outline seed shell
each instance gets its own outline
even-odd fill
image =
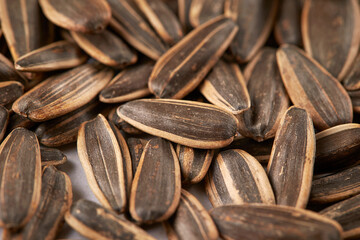
[[[130,206],[129,208],[132,218],[141,223],[151,223],[164,221],[170,217],[176,210],[180,200],[181,184],[181,176],[178,158],[177,157],[172,145],[169,141],[159,138],[152,138],[147,144],[143,152],[137,169],[133,181],[130,198]]]
[[[66,156],[63,152],[58,149],[45,147],[44,146],[40,146],[41,158],[41,162],[42,166],[55,166],[63,164],[67,161],[67,157]]]
[[[276,61],[276,50],[269,48],[264,48],[247,66],[245,69],[244,75],[247,82],[247,87],[250,97],[251,107],[237,115],[239,126],[238,130],[243,136],[248,137],[260,142],[274,137],[279,125],[281,117],[283,116],[289,106],[289,99],[283,85]]]
[[[1,143],[3,138],[5,135],[7,127],[9,120],[9,113],[7,109],[5,107],[1,106],[0,107],[0,143]]]
[[[205,176],[209,168],[214,155],[214,150],[198,149],[185,146],[178,144],[177,143],[176,152],[179,160],[182,177],[182,184],[195,184],[201,181]]]
[[[65,40],[61,40],[63,41],[58,41],[37,49],[30,52],[20,57],[15,63],[15,69],[22,71],[26,71],[41,72],[58,70],[76,67],[76,66],[80,65],[86,61],[87,57],[76,44]]]
[[[3,55],[0,52],[0,82],[9,81],[15,81],[19,82],[28,88],[29,86],[29,80],[21,73],[15,70],[13,65],[12,62]]]
[[[224,8],[225,15],[233,20],[239,27],[237,34],[230,45],[230,51],[239,63],[244,63],[250,61],[265,43],[271,31],[276,15],[279,0],[226,0]]]
[[[283,206],[252,204],[229,206],[222,206],[211,210],[210,213],[222,237],[228,240],[242,239],[245,240],[262,240],[275,239],[279,240],[298,239],[311,239],[334,240],[338,240],[342,239],[342,228],[337,222],[314,212],[297,208]]]
[[[131,157],[132,165],[132,167],[133,177],[135,174],[141,158],[141,156],[146,145],[149,140],[142,138],[138,138],[132,137],[127,139],[127,142],[129,149]]]
[[[281,120],[279,128],[276,134],[269,162],[267,168],[269,178],[275,195],[277,205],[293,206],[299,208],[305,208],[307,204],[311,188],[311,184],[313,175],[313,168],[315,156],[315,149],[316,143],[314,129],[311,119],[308,113],[303,109],[295,107],[290,107]]]
[[[69,0],[39,0],[39,3],[46,17],[52,22],[57,25],[61,27],[72,31],[85,32],[100,32],[104,30],[109,22],[111,18],[111,10],[109,5],[107,1],[101,0],[75,0],[77,1]]]
[[[149,79],[149,88],[151,92],[159,98],[168,98],[181,99],[196,88],[226,50],[236,33],[238,28],[234,22],[227,18],[221,16],[207,22],[195,29],[165,53],[156,63],[152,73]]]
[[[1,182],[0,193],[1,198],[0,205],[0,226],[2,227],[15,229],[24,226],[31,218],[34,215],[40,201],[41,189],[41,157],[39,144],[35,134],[32,132],[23,128],[17,128],[10,133],[0,146],[0,184]]]
[[[11,132],[13,130],[19,127],[29,129],[35,126],[36,126],[37,123],[34,122],[27,118],[17,114],[13,112],[10,116],[7,128],[7,134]]]
[[[165,227],[169,230],[174,232],[179,240],[192,239],[200,239],[217,240],[219,236],[216,226],[214,222],[206,210],[196,198],[191,194],[183,189],[181,191],[181,196],[178,208],[175,214],[165,223]],[[168,238],[171,239],[171,237]]]
[[[238,65],[235,63],[227,63],[221,60],[219,60],[210,73],[205,79],[200,87],[200,91],[208,101],[218,106],[226,109],[234,114],[238,114],[250,108],[250,99],[245,80]]]
[[[20,82],[14,81],[6,81],[4,82],[0,82],[0,105],[8,107],[12,108],[11,107],[12,103],[20,97],[21,97],[24,91],[24,87]]]
[[[72,206],[70,211],[66,213],[65,218],[66,221],[71,227],[82,235],[89,239],[96,240],[100,239],[104,240],[121,239],[146,240],[155,240],[155,239],[135,224],[124,219],[112,211],[108,210],[93,202],[83,199],[78,201]]]
[[[346,76],[343,81],[344,88],[349,91],[360,90],[360,53],[355,60],[349,72]]]
[[[133,135],[137,135],[142,134],[144,133],[140,130],[134,127],[119,117],[116,112],[118,107],[116,107],[112,109],[108,115],[108,120],[114,124],[117,128],[128,134]]]
[[[46,121],[64,115],[81,107],[92,100],[106,85],[111,79],[114,71],[96,63],[89,63],[70,70],[66,72],[49,78],[26,93],[13,104],[13,109],[16,113],[29,118],[34,121]]]
[[[192,0],[191,2],[189,16],[189,20],[192,26],[195,28],[208,21],[218,16],[223,15],[224,9],[224,4],[225,0]]]
[[[212,164],[208,172],[206,179],[206,184],[205,188],[210,201],[214,207],[225,205],[252,203],[258,203],[275,204],[275,198],[268,178],[264,169],[258,161],[249,154],[242,150],[232,149],[226,151],[220,152]]]
[[[137,60],[137,54],[133,51],[117,36],[108,30],[105,30],[100,33],[96,34],[75,32],[71,32],[71,34],[76,43],[88,54],[95,59],[100,62],[111,67],[122,68],[128,65],[134,64]]]
[[[142,99],[126,103],[118,108],[117,113],[121,118],[137,128],[149,134],[165,138],[174,142],[190,147],[206,149],[213,149],[223,147],[229,145],[232,141],[235,135],[237,122],[235,117],[231,114],[218,107],[203,103],[191,101],[181,100],[155,99]]]
[[[340,1],[334,0],[327,0],[321,1],[305,0],[302,15],[302,32],[304,47],[307,53],[316,60],[335,77],[342,80],[354,61],[358,52],[360,41],[360,19],[359,6],[357,0]]]
[[[79,130],[77,145],[78,153],[81,164],[85,172],[88,183],[94,194],[102,205],[108,209],[112,209],[117,212],[124,212],[127,203],[126,194],[125,171],[121,149],[114,133],[106,119],[100,113],[94,120],[90,120],[82,124]]]
[[[150,94],[148,86],[148,80],[154,65],[152,62],[146,62],[148,63],[141,64],[127,68],[114,77],[110,82],[101,92],[99,97],[100,101],[107,103],[119,103],[128,101],[139,98],[144,97]]]
[[[191,4],[193,0],[178,0],[178,14],[181,25],[185,32],[187,32],[192,29],[192,25],[191,27],[189,16]]]
[[[297,47],[290,45],[283,45],[277,52],[277,60],[283,82],[291,100],[294,104],[307,110],[311,117],[316,128],[323,130],[336,125],[352,122],[353,116],[352,106],[350,98],[346,91],[338,81],[333,77],[318,63]]]

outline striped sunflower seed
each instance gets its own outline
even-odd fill
[[[7,109],[5,107],[1,106],[0,107],[0,143],[5,135],[7,127],[9,120],[9,113]]]
[[[44,166],[55,166],[63,164],[67,161],[67,157],[66,156],[63,152],[58,149],[45,147],[44,146],[40,146],[41,158],[41,165]]]
[[[20,82],[14,81],[3,81],[5,82],[0,82],[0,105],[2,106],[6,106],[6,107],[11,109],[11,107],[12,103],[20,97],[21,97],[24,91],[24,87]]]
[[[129,149],[131,157],[132,165],[132,170],[134,176],[135,174],[141,158],[141,156],[146,145],[149,140],[144,138],[138,138],[132,137],[127,139],[127,142]]]
[[[224,6],[225,0],[192,0],[191,2],[189,14],[189,20],[192,26],[195,28],[208,21],[209,20],[214,18],[223,14],[224,10]]]

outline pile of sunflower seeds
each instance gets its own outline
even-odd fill
[[[0,225],[3,229],[3,239],[54,239],[61,232],[64,221],[76,231],[88,239],[155,239],[141,227],[161,222],[169,239],[326,239],[360,239],[360,127],[358,114],[360,110],[360,24],[359,1],[352,0],[0,0],[1,35],[0,48]],[[100,204],[84,199],[73,201],[72,184],[67,174],[55,167],[68,161],[66,155],[57,148],[74,142],[88,185]],[[189,186],[202,183],[213,208],[207,211],[198,199],[188,191]]]

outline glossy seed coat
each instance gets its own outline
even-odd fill
[[[149,89],[157,98],[166,98],[181,99],[197,87],[225,51],[236,33],[238,28],[234,22],[227,18],[220,16],[203,24],[188,34],[179,42],[166,52],[157,62],[149,79]]]
[[[16,100],[22,95],[24,91],[24,87],[20,82],[14,81],[6,81],[4,82],[0,82],[0,105],[3,106],[10,107],[11,108],[12,103]]]
[[[144,133],[140,130],[134,127],[119,117],[116,112],[118,107],[114,107],[109,113],[108,116],[108,120],[114,124],[117,128],[128,134],[133,135],[137,135],[142,134]]]
[[[191,24],[194,28],[199,26],[207,21],[212,19],[223,14],[224,10],[224,4],[225,0],[192,0],[191,2],[189,16],[189,20]]]
[[[282,79],[289,96],[291,100],[294,104],[307,110],[311,117],[316,128],[323,130],[339,124],[352,122],[353,117],[352,106],[350,98],[346,91],[339,82],[318,63],[297,47],[290,45],[283,45],[277,52],[277,60]]]
[[[142,99],[126,103],[118,108],[117,113],[120,117],[132,125],[141,130],[150,134],[161,137],[186,146],[205,149],[213,149],[229,145],[232,141],[236,132],[236,119],[232,114],[225,111],[218,107],[208,104],[191,101],[179,100],[157,99]]]
[[[41,158],[41,162],[42,166],[55,166],[63,164],[67,161],[67,158],[65,154],[61,151],[59,149],[51,148],[40,146]]]

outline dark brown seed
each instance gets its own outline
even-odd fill
[[[360,195],[357,195],[351,198],[340,202],[328,207],[321,211],[319,213],[326,217],[330,218],[338,222],[342,227],[344,231],[343,237],[346,239],[359,239],[360,235],[360,221],[359,217],[360,211]]]
[[[179,19],[185,32],[187,32],[192,29],[192,25],[191,27],[189,16],[191,4],[193,0],[178,0],[178,13]]]
[[[333,77],[318,63],[307,55],[297,47],[289,45],[283,45],[277,52],[277,60],[283,82],[291,100],[294,104],[307,110],[313,120],[315,127],[323,130],[339,124],[352,122],[353,114],[351,101],[349,96],[346,91],[338,81]]]
[[[137,128],[149,134],[165,138],[174,142],[190,147],[206,149],[214,149],[226,146],[232,142],[236,132],[236,126],[237,122],[235,117],[231,114],[218,107],[208,104],[198,102],[181,100],[155,99],[142,99],[126,103],[118,108],[117,113],[121,118]]]
[[[71,32],[72,37],[81,48],[92,57],[98,61],[106,65],[113,67],[120,68],[133,64],[137,61],[137,54],[130,49],[120,38],[108,30],[105,30],[100,33],[96,34],[75,32]]]
[[[267,169],[270,182],[273,188],[277,204],[282,205],[291,206],[299,208],[305,208],[310,194],[313,172],[313,168],[315,156],[315,149],[316,143],[313,124],[308,113],[303,109],[295,107],[290,107],[281,120],[275,139]]]
[[[182,184],[194,184],[200,182],[205,176],[209,168],[214,155],[214,150],[199,149],[188,147],[178,144],[176,148],[176,152],[179,160],[182,177]]]
[[[0,54],[0,82],[7,81],[15,81],[19,82],[25,86],[27,89],[29,86],[29,82],[24,75],[14,69],[12,62],[4,56],[5,55]]]
[[[35,126],[36,126],[37,123],[34,122],[25,117],[22,116],[15,113],[12,113],[10,117],[9,122],[7,128],[7,133],[9,133],[13,130],[19,127],[20,127],[24,128],[29,129]]]
[[[353,110],[354,112],[359,113],[360,113],[360,91],[358,90],[354,90],[356,91],[348,91],[348,93],[351,99]]]
[[[159,58],[167,49],[151,28],[143,18],[136,11],[131,4],[132,1],[114,0],[108,0],[112,10],[112,19],[110,25],[130,44],[139,51],[144,54],[150,58],[155,60]]]
[[[46,146],[51,147],[56,147],[64,145],[69,143],[76,142],[77,137],[79,128],[82,123],[86,121],[90,120],[96,117],[99,112],[103,112],[106,107],[98,102],[96,101],[91,101],[91,102],[76,110],[61,117],[42,123],[36,128],[35,132],[39,139],[40,143]]]
[[[150,91],[160,98],[168,98],[181,99],[196,88],[215,64],[224,52],[230,43],[236,33],[238,28],[233,21],[222,16],[207,22],[197,28],[187,35],[179,42],[166,52],[157,62],[149,79],[149,85]]]
[[[337,222],[314,212],[306,210],[291,207],[279,206],[260,205],[247,204],[249,205],[228,206],[224,206],[216,208],[210,211],[211,216],[215,222],[222,237],[228,240],[242,239],[245,240],[266,240],[270,239],[283,240],[293,239],[294,240],[311,239],[334,240],[338,240],[342,239],[342,228]]]
[[[230,51],[237,61],[241,63],[247,62],[252,59],[259,50],[265,43],[269,35],[276,16],[276,13],[278,5],[278,0],[226,0],[224,9],[226,16],[234,20],[234,22],[238,24],[239,29],[235,37],[230,46]]]
[[[212,19],[223,14],[224,10],[224,4],[225,0],[192,0],[191,3],[189,15],[189,20],[192,26],[195,28],[211,19]]]
[[[46,167],[43,172],[42,179],[41,197],[39,206],[35,214],[29,222],[21,232],[22,238],[25,239],[55,239],[57,233],[62,224],[65,213],[69,210],[72,203],[72,187],[70,179],[64,172],[59,171],[54,167]]]
[[[59,149],[51,148],[40,146],[41,156],[41,162],[42,166],[49,166],[53,165],[55,166],[63,164],[67,161],[67,158],[65,154],[61,151]]]
[[[107,120],[100,114],[93,120],[91,120],[82,124],[79,130],[77,145],[78,153],[81,164],[85,172],[88,183],[94,194],[103,206],[109,209],[112,209],[117,212],[124,212],[127,202],[126,192],[125,173],[126,169],[124,167],[122,153],[116,137]]]
[[[343,81],[344,88],[349,91],[359,90],[360,88],[360,53],[355,60],[349,72],[346,76]]]
[[[116,112],[117,108],[117,107],[111,110],[108,116],[108,120],[114,124],[117,128],[123,131],[128,134],[133,135],[138,135],[143,133],[142,131],[134,127],[119,117]]]
[[[162,0],[171,10],[171,12],[172,10],[174,14],[177,14],[178,12],[178,0]]]
[[[107,1],[101,0],[78,0],[74,1],[70,0],[39,0],[39,3],[46,17],[55,24],[61,27],[72,31],[85,32],[100,32],[105,29],[111,18],[111,10],[109,5]]]
[[[7,127],[9,120],[9,113],[7,109],[5,107],[1,106],[0,107],[0,143],[5,135]]]
[[[176,235],[178,240],[197,239],[217,240],[219,236],[216,226],[214,222],[207,211],[195,197],[191,194],[183,189],[181,191],[181,196],[178,208],[175,214],[164,224],[167,229],[170,228]],[[172,239],[170,235],[168,239]]]
[[[244,136],[249,137],[259,142],[274,137],[279,125],[281,117],[282,117],[289,106],[289,99],[283,85],[276,61],[276,50],[269,48],[264,48],[247,66],[244,73],[251,101],[251,107],[238,115],[239,125],[238,131]]]
[[[334,174],[330,175],[314,180],[312,184],[311,190],[310,201],[314,203],[330,203],[349,198],[360,193],[360,165],[353,167]]]
[[[53,26],[44,18],[37,0],[2,0],[0,3],[1,27],[3,31],[10,51],[13,59],[15,61],[20,57],[25,54],[52,42],[54,35]]]
[[[124,102],[135,99],[139,98],[144,97],[150,94],[148,86],[148,80],[154,65],[151,61],[146,63],[127,68],[114,77],[110,82],[101,92],[99,97],[100,101],[107,103],[117,103]]]
[[[172,45],[179,41],[183,36],[183,34],[180,23],[176,16],[168,7],[165,3],[160,0],[135,0],[135,1],[140,9],[146,17],[149,22],[161,38],[165,42]]]
[[[22,71],[31,71],[38,72],[51,71],[63,69],[72,68],[78,66],[86,61],[87,57],[76,44],[68,41],[63,40],[61,41],[55,42],[40,48],[32,51],[20,57],[15,63],[15,69]]]
[[[111,79],[114,71],[96,63],[90,63],[78,67],[61,74],[53,76],[38,85],[26,93],[13,104],[13,108],[14,112],[29,118],[34,121],[46,121],[66,114],[83,106],[96,96],[106,85]]]
[[[83,199],[78,201],[72,206],[70,211],[66,213],[65,218],[66,221],[71,227],[82,235],[89,239],[96,240],[100,239],[104,240],[121,239],[148,240],[156,240],[142,229],[134,224],[122,218],[118,215],[113,212],[106,209],[95,203]]]
[[[282,0],[280,5],[278,14],[277,18],[275,22],[274,33],[276,41],[279,45],[287,43],[287,44],[291,44],[299,46],[302,44],[301,27],[301,15],[302,5],[301,0]]]
[[[358,164],[360,160],[359,156],[360,152],[360,124],[351,123],[336,126],[316,134],[316,156],[314,168],[315,173],[334,172],[338,171],[347,167]]]
[[[230,111],[234,114],[239,114],[245,110],[250,108],[250,99],[249,95],[244,78],[239,67],[236,63],[227,63],[221,60],[214,66],[214,67],[210,73],[205,79],[200,87],[201,92],[207,100],[217,106],[222,107]]]
[[[23,128],[17,128],[10,133],[0,146],[0,181],[1,185],[0,190],[1,199],[0,204],[0,226],[2,227],[15,229],[24,226],[31,218],[34,215],[40,201],[41,189],[41,157],[39,144],[35,134],[30,131]]]
[[[205,188],[210,201],[214,207],[225,205],[252,203],[258,203],[275,204],[275,198],[269,180],[263,167],[254,157],[242,150],[234,149],[220,152],[212,164],[208,172],[206,179],[206,184]]]
[[[24,87],[20,82],[14,81],[6,81],[4,82],[0,82],[0,105],[5,106],[9,108],[11,108],[12,103],[20,97],[21,97],[24,91]]]
[[[141,223],[151,223],[164,221],[170,217],[175,211],[179,203],[181,188],[181,176],[179,162],[171,143],[169,141],[159,138],[152,138],[147,144],[142,154],[139,165],[136,171],[133,182],[131,191],[129,208],[132,218]]]
[[[149,140],[142,138],[136,138],[132,137],[127,139],[127,142],[129,149],[131,157],[132,165],[132,170],[134,176],[135,174],[141,158],[141,156],[146,145]]]
[[[341,80],[349,70],[358,52],[360,40],[360,25],[359,6],[357,0],[349,0],[345,1],[329,0],[320,1],[306,0],[304,4],[302,16],[302,32],[304,47],[307,53],[316,60],[335,77]]]

